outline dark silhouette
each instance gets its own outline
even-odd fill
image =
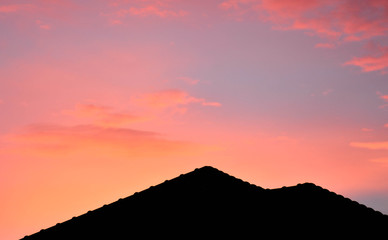
[[[310,183],[299,184],[295,186],[276,189],[264,189],[241,180],[220,171],[212,167],[206,166],[152,187],[128,197],[84,214],[29,236],[24,237],[25,240],[46,239],[146,239],[154,238],[163,239],[179,238],[186,239],[197,236],[203,239],[234,237],[241,239],[250,238],[275,239],[279,238],[296,239],[304,238],[315,239],[325,236],[331,239],[355,237],[372,239],[377,238],[386,239],[385,233],[388,229],[388,216],[351,200]]]

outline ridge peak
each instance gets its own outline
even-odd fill
[[[216,168],[212,166],[207,165],[199,168],[197,168],[193,171],[211,171],[216,172],[220,172],[224,173],[223,172]]]

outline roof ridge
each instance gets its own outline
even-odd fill
[[[63,222],[46,229],[41,230],[42,233],[35,234],[44,234],[68,227],[74,224],[86,222],[103,214],[109,214],[118,213],[120,209],[125,209],[128,207],[135,206],[145,200],[147,204],[153,205],[157,200],[156,195],[162,193],[173,194],[172,197],[180,197],[185,196],[186,189],[195,193],[202,193],[206,201],[199,202],[204,205],[210,196],[221,193],[223,197],[222,201],[231,201],[231,206],[237,201],[241,200],[239,193],[245,199],[242,205],[250,206],[254,209],[266,209],[266,207],[262,208],[257,208],[255,204],[260,204],[269,205],[269,210],[263,211],[268,213],[282,209],[290,208],[291,205],[284,205],[287,208],[282,208],[283,204],[286,199],[283,197],[296,196],[292,198],[287,201],[300,201],[303,197],[313,193],[312,204],[321,202],[315,200],[320,197],[320,193],[328,194],[330,202],[333,206],[338,207],[340,203],[348,208],[356,206],[358,214],[366,214],[370,216],[384,217],[386,222],[388,217],[377,211],[364,205],[310,182],[300,183],[294,186],[290,186],[276,189],[266,189],[243,180],[222,171],[212,166],[206,165],[172,178],[126,197],[115,201]],[[190,194],[189,202],[196,196]],[[198,201],[191,204],[198,206]],[[333,200],[342,198],[340,202]],[[219,198],[216,203],[210,203],[217,205],[219,202]]]

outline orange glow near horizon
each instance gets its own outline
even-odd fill
[[[388,33],[388,3],[380,0],[363,1],[307,0],[246,0],[188,1],[172,0],[100,0],[82,3],[74,0],[53,1],[33,0],[2,0],[0,4],[0,38],[0,154],[0,240],[17,239],[71,218],[204,165],[210,165],[237,177],[265,188],[274,188],[312,182],[388,214],[388,119],[388,86],[386,78],[388,63],[386,38]]]

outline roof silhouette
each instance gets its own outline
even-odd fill
[[[354,237],[367,236],[371,237],[384,235],[388,227],[388,216],[342,196],[310,183],[299,184],[295,186],[276,189],[265,189],[236,178],[210,166],[205,166],[132,195],[54,226],[23,238],[24,240],[67,239],[132,239],[157,237],[170,238],[186,238],[196,235],[206,239],[212,236],[224,237],[233,235],[242,238],[249,236],[262,236],[269,233],[272,238],[283,237],[296,237],[333,236]]]

